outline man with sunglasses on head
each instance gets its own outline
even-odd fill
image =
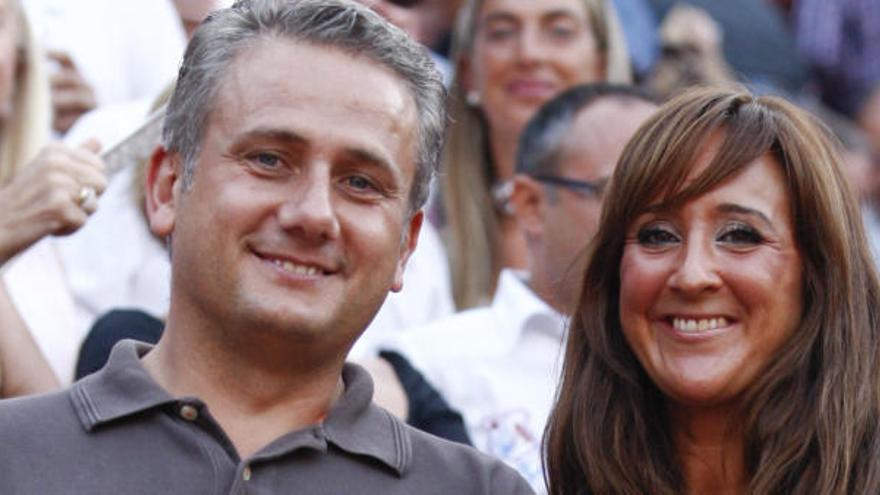
[[[469,310],[400,335],[382,354],[395,369],[400,382],[380,383],[387,388],[402,387],[409,401],[409,418],[424,417],[407,369],[411,363],[463,417],[469,435],[477,448],[499,457],[518,469],[538,492],[545,490],[540,460],[541,437],[556,389],[567,317],[575,303],[586,259],[586,249],[598,226],[604,188],[627,141],[656,108],[652,100],[631,86],[592,84],[572,88],[546,104],[528,124],[521,138],[511,206],[526,235],[530,259],[530,274],[503,269],[491,306]]]

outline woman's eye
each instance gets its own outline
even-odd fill
[[[550,37],[556,40],[563,41],[570,39],[575,35],[576,29],[571,26],[567,25],[554,25],[550,27],[549,32]]]
[[[508,39],[512,37],[517,33],[514,27],[505,25],[488,26],[485,31],[487,39],[491,41],[503,41]]]
[[[722,231],[718,237],[718,241],[724,243],[740,245],[749,245],[758,244],[763,241],[763,236],[755,229],[749,226],[740,224],[736,224],[728,227]]]
[[[647,227],[642,229],[638,232],[637,237],[639,244],[651,247],[658,247],[679,242],[678,236],[666,229],[658,227]]]

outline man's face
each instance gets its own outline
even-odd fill
[[[608,180],[627,141],[655,109],[653,105],[636,100],[620,100],[604,98],[588,106],[577,115],[560,146],[555,175],[580,181],[601,182]],[[579,285],[585,261],[584,250],[595,234],[598,227],[603,197],[599,195],[587,195],[558,186],[546,185],[544,199],[545,203],[540,253],[533,262],[533,270],[540,270],[547,274],[547,278],[564,299],[574,297]]]
[[[363,58],[355,58],[338,50],[281,40],[264,40],[235,59],[217,93],[205,132],[191,188],[185,191],[179,178],[173,185],[173,199],[151,211],[151,225],[157,235],[173,234],[172,253],[173,273],[172,312],[177,304],[211,324],[240,332],[275,331],[329,343],[336,348],[347,348],[373,316],[390,290],[400,290],[405,261],[414,247],[423,214],[409,215],[408,200],[414,174],[417,116],[413,99],[395,74]],[[180,178],[181,163],[178,155],[171,155],[158,166],[173,169]]]

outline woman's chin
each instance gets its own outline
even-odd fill
[[[729,377],[716,375],[686,376],[679,375],[673,380],[662,380],[658,382],[659,388],[671,403],[690,408],[712,408],[733,402],[739,394]]]

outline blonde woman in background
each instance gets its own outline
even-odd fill
[[[21,310],[11,293],[16,292],[21,284],[29,284],[33,303],[39,305],[41,313],[51,318],[64,304],[65,291],[51,288],[52,277],[61,271],[50,247],[42,243],[28,250],[46,236],[68,234],[82,226],[97,206],[97,198],[106,186],[102,163],[96,154],[99,147],[96,142],[87,142],[78,149],[48,143],[51,115],[48,81],[42,69],[43,54],[35,44],[19,0],[0,0],[0,262],[4,283],[0,288],[0,397],[43,391],[58,385],[57,377],[52,373],[19,314]],[[11,277],[8,261],[28,249],[27,263],[19,263],[18,275]]]
[[[449,102],[451,120],[441,176],[447,236],[456,305],[461,309],[487,303],[494,291],[497,275],[502,267],[526,268],[524,239],[507,205],[508,183],[514,172],[514,160],[519,134],[528,120],[542,104],[570,86],[595,81],[630,82],[631,72],[623,34],[610,2],[603,0],[545,0],[538,2],[511,0],[469,0],[462,6],[453,36],[453,58],[455,73]]]

